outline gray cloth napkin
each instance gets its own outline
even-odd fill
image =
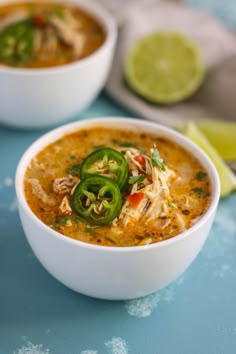
[[[172,126],[190,119],[217,119],[236,120],[236,35],[216,19],[204,13],[188,8],[183,2],[163,0],[139,0],[121,1],[101,0],[115,16],[119,25],[119,35],[112,68],[105,89],[111,97],[137,115],[141,117]],[[144,35],[157,30],[172,30],[180,32],[188,36],[200,46],[207,71],[207,76],[201,89],[190,99],[182,103],[169,107],[155,105],[143,100],[130,90],[123,80],[123,64],[126,54],[137,40]]]

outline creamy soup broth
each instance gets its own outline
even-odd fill
[[[133,246],[144,245],[162,241],[176,236],[196,223],[201,216],[207,211],[211,197],[211,188],[207,174],[200,162],[181,147],[169,140],[158,135],[97,127],[89,129],[83,129],[65,136],[43,149],[31,162],[25,174],[25,193],[28,204],[33,212],[42,222],[62,234],[74,239],[89,243],[106,246]],[[147,161],[149,161],[150,152],[155,144],[166,168],[165,172],[157,168],[159,188],[156,199],[152,197],[138,213],[139,206],[132,206],[128,201],[127,196],[135,186],[127,184],[122,193],[122,208],[116,219],[112,223],[103,226],[95,225],[80,220],[71,203],[71,196],[73,192],[73,188],[79,180],[78,175],[73,170],[93,151],[102,146],[111,147],[120,151],[125,156],[130,156],[130,151],[136,156],[146,156]],[[137,186],[139,191],[143,191],[149,188],[147,195],[154,195],[155,183],[147,173],[139,174],[147,178]],[[71,183],[62,193],[55,189],[55,180],[67,177],[71,176]],[[65,195],[72,211],[63,215],[58,209]],[[133,173],[129,164],[129,177]],[[141,195],[146,197],[145,192]],[[147,186],[144,185],[146,179]]]
[[[0,64],[10,66],[30,68],[41,68],[62,65],[76,61],[88,56],[99,48],[104,42],[106,35],[103,26],[93,17],[79,7],[70,3],[42,2],[23,2],[0,5]]]

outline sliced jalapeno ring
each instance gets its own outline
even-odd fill
[[[82,220],[97,225],[106,225],[112,222],[112,220],[116,217],[120,210],[122,202],[122,197],[118,185],[108,177],[95,175],[82,179],[75,189],[72,198],[72,204],[75,211]]]
[[[86,158],[81,165],[80,174],[81,180],[90,175],[102,175],[108,177],[114,181],[119,187],[122,190],[126,184],[128,179],[128,165],[126,160],[124,156],[118,151],[112,148],[108,147],[103,147],[96,150],[89,155]]]

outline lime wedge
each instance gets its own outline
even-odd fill
[[[236,177],[230,169],[225,163],[215,148],[214,148],[206,137],[197,126],[197,125],[190,121],[182,131],[182,133],[192,140],[194,142],[201,148],[202,148],[211,159],[215,166],[218,172],[220,180],[221,186],[221,197],[224,197],[228,195],[233,191],[236,190]]]
[[[217,151],[224,160],[232,161],[236,160],[236,123],[232,122],[228,122],[215,120],[209,120],[205,121],[201,121],[196,123],[198,127],[204,134],[212,145]]]
[[[197,44],[182,34],[174,32],[155,32],[138,40],[125,59],[124,68],[124,75],[129,86],[138,94],[150,101],[161,104],[171,104],[179,102],[193,95],[202,83],[204,76],[204,67],[200,51]]]

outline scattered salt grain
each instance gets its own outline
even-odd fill
[[[16,198],[14,198],[10,204],[9,203],[8,210],[11,212],[13,212],[17,210],[18,206],[18,204]]]
[[[125,302],[125,306],[129,315],[140,318],[142,318],[150,316],[153,311],[161,300],[161,296],[160,292],[158,292],[144,297],[132,300],[129,300]]]
[[[128,352],[128,350],[126,342],[122,338],[118,337],[113,337],[112,339],[106,342],[105,343],[106,348],[108,349],[110,354],[127,354]]]
[[[8,187],[12,186],[13,184],[13,179],[9,177],[6,177],[4,180],[4,185]]]
[[[15,352],[13,353],[16,354],[49,354],[49,349],[43,349],[43,345],[41,344],[35,345],[28,341],[28,342]]]
[[[129,315],[139,318],[143,318],[148,317],[151,315],[158,305],[160,303],[164,302],[169,304],[174,301],[175,291],[176,286],[178,286],[182,285],[185,279],[186,275],[186,273],[180,277],[171,285],[157,292],[144,297],[139,298],[125,301],[125,307]],[[188,275],[190,273],[189,269],[188,271]]]
[[[226,274],[227,273],[230,271],[231,267],[227,264],[224,264],[220,265],[219,269],[218,269],[214,272],[214,276],[220,278],[224,278],[224,277]]]

